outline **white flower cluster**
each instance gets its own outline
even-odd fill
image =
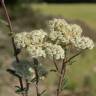
[[[82,32],[82,31],[81,27],[75,24],[69,24],[63,19],[52,19],[54,20],[50,20],[48,24],[50,25],[48,25],[49,27],[50,32],[49,36],[51,40],[55,41],[59,40],[59,42],[64,43],[69,43],[71,40],[72,39],[76,37],[80,37]]]
[[[30,40],[30,36],[27,32],[24,32],[16,34],[14,39],[16,44],[17,48],[23,48],[27,46],[28,45],[30,45],[31,41]]]
[[[39,29],[41,30],[35,30],[31,32],[25,32],[19,33],[15,35],[15,40],[14,38],[17,48],[25,48],[29,54],[33,57],[37,57],[41,56],[45,57],[46,55],[44,50],[42,50],[43,46],[44,39],[47,34],[47,32],[46,34],[43,30]]]
[[[82,36],[82,31],[81,27],[75,24],[69,24],[63,19],[52,19],[54,20],[50,20],[48,24],[50,30],[49,37],[52,41],[54,41],[58,43],[66,44],[71,43],[76,47],[82,49],[87,49],[85,48],[92,49],[94,47],[94,43],[93,42],[90,38]]]
[[[82,31],[81,27],[75,24],[69,24],[63,19],[53,19],[48,22],[48,27],[50,32],[49,33],[44,31],[40,29],[41,30],[34,30],[30,32],[25,32],[16,34],[14,38],[16,45],[19,48],[25,48],[28,53],[33,57],[46,57],[47,55],[50,56],[54,56],[56,60],[57,59],[62,59],[66,56],[65,55],[64,49],[62,45],[65,44],[63,45],[70,43],[74,46],[80,49],[87,49],[85,48],[92,49],[94,47],[94,43],[93,42],[90,38],[82,36]],[[49,38],[46,38],[47,37]]]
[[[74,39],[73,42],[74,46],[80,49],[93,49],[94,45],[93,41],[89,38],[87,37],[82,36],[84,37]]]
[[[48,55],[53,57],[54,55],[54,58],[59,59],[63,59],[65,56],[64,51],[60,45],[50,43],[46,43],[46,49],[45,50]]]
[[[28,48],[26,48],[29,54],[33,57],[40,57],[38,56],[46,57],[45,51],[43,49],[45,36],[48,34],[46,33],[42,30],[35,30],[29,33],[29,34],[31,38],[30,37],[31,44],[26,47]]]
[[[38,46],[38,44],[41,45],[42,45],[42,44],[44,40],[45,36],[47,36],[47,33],[45,32],[41,29],[39,30],[32,30],[34,31],[30,32],[29,36],[30,34],[32,42],[33,45],[37,44]]]
[[[36,57],[46,57],[46,56],[45,49],[44,51],[42,47],[44,46],[39,47],[41,46],[31,45],[26,48],[28,52],[31,56],[35,58]]]
[[[39,29],[41,30],[34,30],[31,32],[24,32],[16,34],[14,39],[18,48],[23,48],[27,47],[32,44],[33,45],[42,46],[43,40],[47,34],[47,32],[46,34],[43,30]]]

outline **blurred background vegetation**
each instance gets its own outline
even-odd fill
[[[15,32],[29,31],[34,29],[37,28],[37,29],[46,27],[46,21],[53,18],[62,18],[66,19],[69,23],[74,23],[78,24],[82,27],[84,31],[83,34],[86,36],[88,36],[94,40],[94,43],[96,43],[96,4],[92,2],[96,2],[96,0],[5,0],[8,10],[12,23],[14,31]],[[67,67],[66,80],[67,78],[66,85],[64,91],[65,92],[60,95],[63,96],[96,96],[96,47],[91,51],[87,51],[76,58],[74,64],[70,66]],[[5,25],[6,25],[6,20],[3,9],[2,8],[0,4],[0,96],[10,96],[12,95],[16,96],[12,90],[17,83],[17,82],[16,78],[14,78],[7,73],[6,70],[10,65],[13,59],[13,51],[12,46],[10,43],[10,39],[8,35],[9,30],[8,29]],[[54,96],[50,93],[54,93],[54,87],[56,83],[53,82],[56,81],[56,76],[53,74],[55,73],[49,73],[48,78],[43,82],[47,85],[45,86],[43,86],[41,82],[41,88],[44,87],[45,87],[50,91],[49,93],[51,94],[46,93],[45,96]],[[49,68],[53,67],[51,63],[53,63],[46,60],[45,65],[46,66]]]

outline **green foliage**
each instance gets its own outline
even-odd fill
[[[91,77],[88,75],[87,74],[84,78],[83,83],[83,87],[91,87],[92,86]]]
[[[34,58],[34,62],[33,65],[34,63],[33,68],[37,70],[39,78],[44,76],[45,78],[47,76],[48,72],[46,68],[40,63],[39,62],[38,60]]]
[[[16,91],[14,91],[18,94],[20,94],[25,93],[26,89],[26,88],[23,89],[18,86],[16,86]]]
[[[64,88],[65,89],[67,89],[73,91],[75,90],[77,86],[75,82],[70,82],[68,80]]]
[[[0,23],[6,25],[4,26],[8,26],[8,23],[2,19],[0,17]]]
[[[8,73],[9,71],[12,75],[23,78],[24,79],[29,81],[30,82],[35,82],[36,81],[35,74],[35,69],[37,69],[38,75],[40,80],[41,79],[43,78],[41,77],[46,77],[48,73],[49,72],[45,69],[47,68],[42,67],[44,66],[38,63],[38,64],[37,66],[37,62],[33,63],[27,60],[20,60],[20,61],[18,64],[15,60],[12,64],[13,68],[12,69],[8,69]]]
[[[68,86],[68,79],[66,78],[64,78],[61,88],[61,90],[63,90],[67,88]]]
[[[19,65],[16,61],[12,62],[14,63],[12,64],[14,69],[16,73],[17,74],[21,77],[24,77],[26,80],[30,75],[31,77],[31,74],[29,70],[29,69],[31,66],[30,62],[27,61],[27,60],[24,60],[20,61]]]

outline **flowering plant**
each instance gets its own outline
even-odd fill
[[[70,44],[71,45],[74,47],[75,47],[80,50],[81,49],[93,49],[94,45],[93,41],[88,37],[86,37],[82,36],[82,29],[79,25],[73,24],[69,24],[63,19],[55,19],[57,18],[54,19],[49,21],[48,24],[48,32],[47,32],[42,29],[38,30],[34,30],[30,32],[24,32],[16,34],[14,38],[15,42],[17,48],[21,49],[25,49],[30,55],[31,57],[35,58],[42,57],[46,58],[48,56],[55,57],[55,59],[64,59],[65,57],[65,49],[66,45]]]
[[[47,24],[48,29],[49,30],[45,31],[42,29],[38,30],[34,30],[30,32],[26,32],[18,33],[14,36],[15,43],[17,48],[26,50],[26,52],[32,57],[30,58],[34,58],[38,59],[39,57],[43,57],[43,59],[48,58],[53,58],[57,72],[59,72],[61,76],[63,73],[64,74],[65,69],[65,68],[62,67],[66,65],[64,64],[67,63],[70,61],[70,58],[68,62],[67,57],[67,51],[65,51],[70,49],[69,45],[77,49],[81,54],[81,50],[88,49],[93,49],[94,45],[93,41],[88,37],[81,36],[83,31],[82,29],[79,25],[75,24],[69,24],[63,19],[56,19],[56,18],[52,20],[49,20]],[[59,96],[60,91],[60,87],[61,87],[63,81],[64,75],[63,75],[63,77],[60,76],[60,84],[58,85],[57,96]],[[58,60],[63,60],[61,70],[58,66],[55,61]],[[61,72],[59,71],[62,70]]]
[[[36,90],[37,96],[41,96],[45,91],[44,91],[40,93],[39,90],[38,85],[39,87],[39,81],[44,79],[47,76],[48,72],[47,68],[43,67],[43,63],[42,65],[40,61],[39,63],[39,58],[47,59],[51,59],[55,62],[54,63],[56,69],[57,75],[59,74],[58,83],[56,93],[57,93],[56,96],[60,96],[60,94],[62,91],[62,87],[66,70],[66,65],[68,65],[72,59],[79,55],[80,53],[86,49],[93,49],[94,45],[93,41],[88,37],[83,36],[82,34],[83,30],[82,29],[79,25],[75,24],[69,24],[66,20],[62,19],[58,19],[54,18],[54,19],[48,21],[47,26],[47,30],[41,29],[37,30],[33,30],[30,32],[23,32],[15,34],[13,34],[13,31],[10,19],[7,12],[6,7],[3,0],[1,2],[6,14],[6,15],[9,25],[11,35],[10,33],[14,50],[16,61],[13,61],[12,65],[12,69],[8,69],[8,72],[19,78],[20,86],[21,87],[17,86],[17,88],[16,92],[22,94],[22,96],[28,96],[29,86],[30,84],[35,82],[36,84]],[[22,53],[22,50],[26,50],[24,51],[28,53],[29,58],[31,58],[31,61],[25,60],[21,60],[18,58],[18,54]],[[75,48],[78,52],[74,55],[72,57],[68,57],[69,52],[68,52],[71,48]],[[59,67],[56,61],[58,61],[62,62],[60,66]],[[24,81],[26,82],[25,87],[24,87],[23,83]]]

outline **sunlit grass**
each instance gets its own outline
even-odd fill
[[[50,15],[58,15],[66,17],[64,18],[79,19],[85,21],[87,24],[91,26],[91,27],[96,29],[96,4],[32,4],[31,7],[36,10],[40,10],[42,13]]]

